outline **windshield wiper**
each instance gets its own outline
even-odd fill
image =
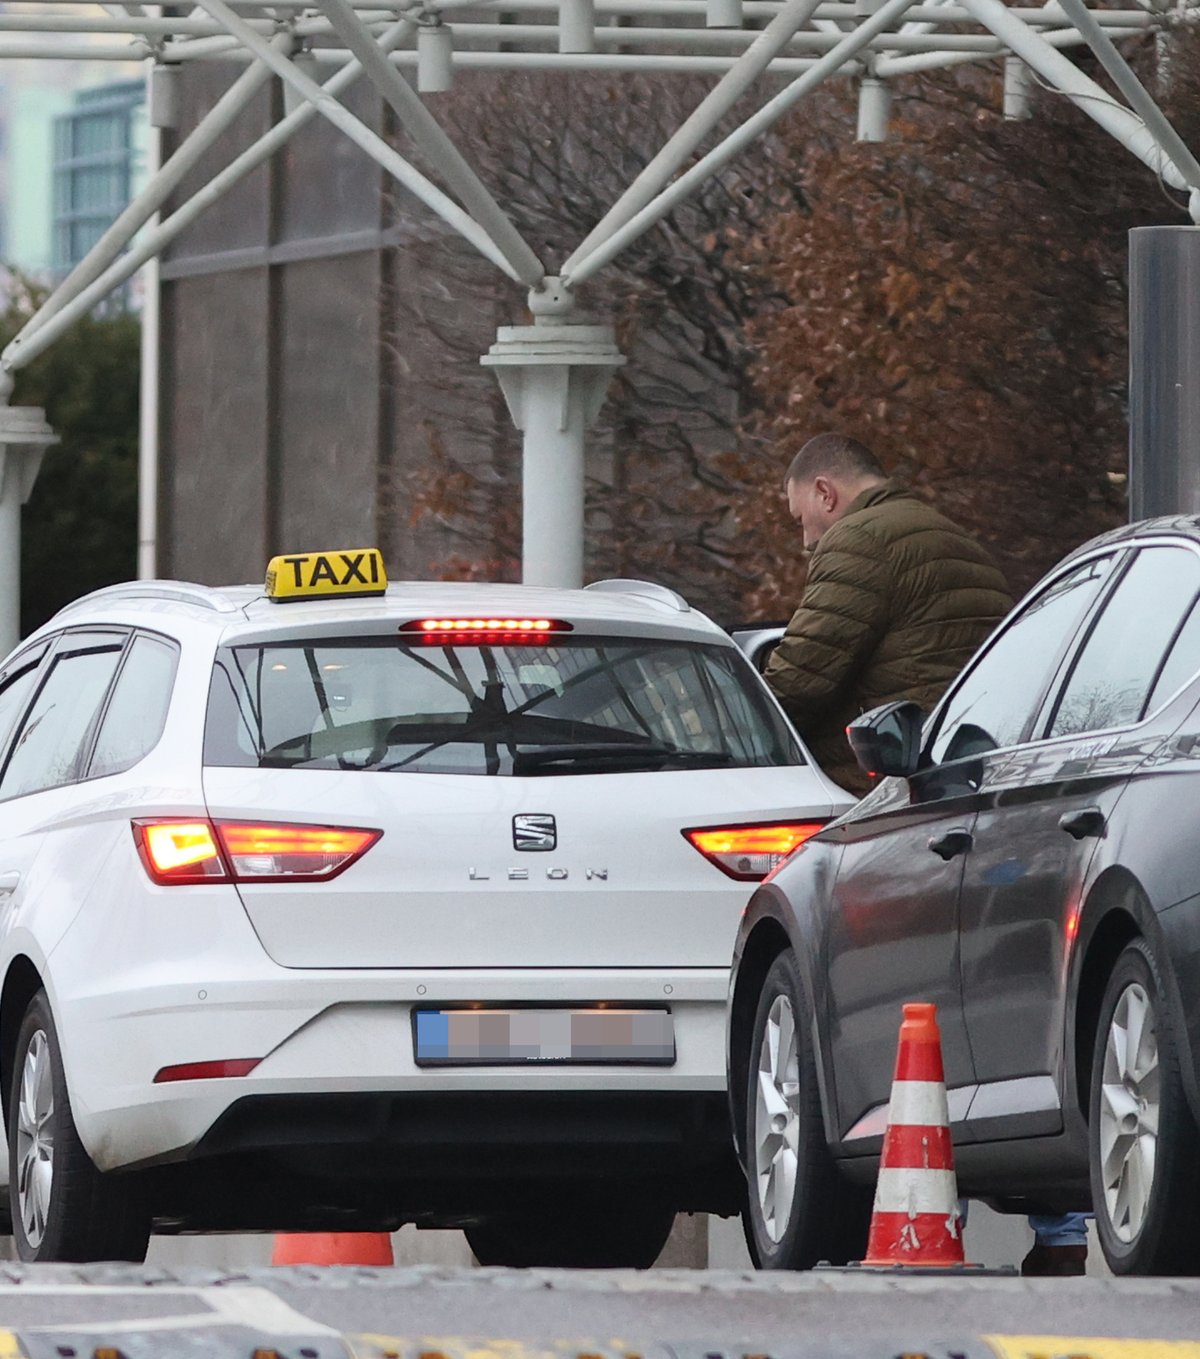
[[[603,742],[594,744],[545,746],[535,750],[518,752],[513,758],[513,775],[519,776],[563,773],[603,772],[610,769],[660,769],[667,764],[708,767],[722,767],[733,763],[733,756],[726,752],[685,751],[669,746],[643,742]]]

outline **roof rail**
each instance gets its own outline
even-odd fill
[[[241,606],[218,589],[190,582],[167,580],[144,580],[118,584],[95,590],[65,605],[58,611],[59,615],[80,607],[102,600],[117,602],[124,600],[155,599],[188,604],[220,613],[234,612]]]
[[[612,578],[592,582],[583,588],[608,593],[637,596],[668,605],[679,612],[690,612],[690,606],[684,597],[672,589],[657,583],[636,579]]]

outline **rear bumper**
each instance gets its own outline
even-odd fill
[[[408,1125],[402,1111],[464,1096],[491,1098],[485,1112],[445,1123],[461,1146],[496,1143],[489,1124],[499,1096],[514,1096],[505,1119],[522,1130],[512,1146],[536,1140],[543,1096],[594,1096],[618,1108],[624,1095],[723,1098],[724,971],[720,969],[421,972],[295,972],[262,961],[255,975],[130,987],[106,976],[103,991],[54,999],[77,1126],[91,1158],[104,1170],[142,1168],[317,1140],[305,1130],[311,1117],[321,1129],[326,1108],[350,1130],[360,1124],[377,1130],[360,1140],[402,1146],[405,1126],[427,1126],[429,1114]],[[416,1006],[586,1004],[602,1001],[634,1006],[667,1004],[675,1020],[676,1060],[670,1067],[565,1065],[418,1068],[413,1058],[412,1011]],[[153,1083],[161,1067],[246,1058],[261,1060],[243,1077]],[[261,1129],[266,1126],[296,1129],[274,1143]],[[304,1116],[268,1114],[286,1099]],[[590,1141],[586,1121],[576,1124],[578,1143]]]
[[[454,1092],[439,1094],[248,1095],[229,1106],[182,1163],[149,1172],[156,1214],[167,1230],[274,1229],[315,1230],[341,1225],[388,1231],[408,1221],[448,1226],[491,1211],[528,1206],[537,1200],[564,1205],[611,1204],[615,1194],[662,1202],[678,1210],[736,1212],[741,1181],[733,1158],[723,1093]]]

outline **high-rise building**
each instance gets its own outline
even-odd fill
[[[53,118],[52,250],[50,263],[54,277],[61,277],[79,262],[129,202],[144,168],[146,121],[141,111],[145,96],[144,82],[136,78],[77,91],[68,110]]]
[[[0,264],[47,283],[69,267],[95,227],[97,211],[111,214],[114,201],[119,209],[142,181],[146,134],[140,106],[145,96],[138,63],[36,61],[31,59],[6,62],[5,79],[0,85]],[[63,231],[58,231],[60,193]],[[63,175],[56,174],[58,160],[63,162]]]

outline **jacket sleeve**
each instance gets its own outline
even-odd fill
[[[765,671],[766,679],[802,735],[845,695],[851,681],[878,644],[886,629],[891,601],[891,572],[884,544],[862,527],[837,535],[835,526],[813,556],[803,597]]]

